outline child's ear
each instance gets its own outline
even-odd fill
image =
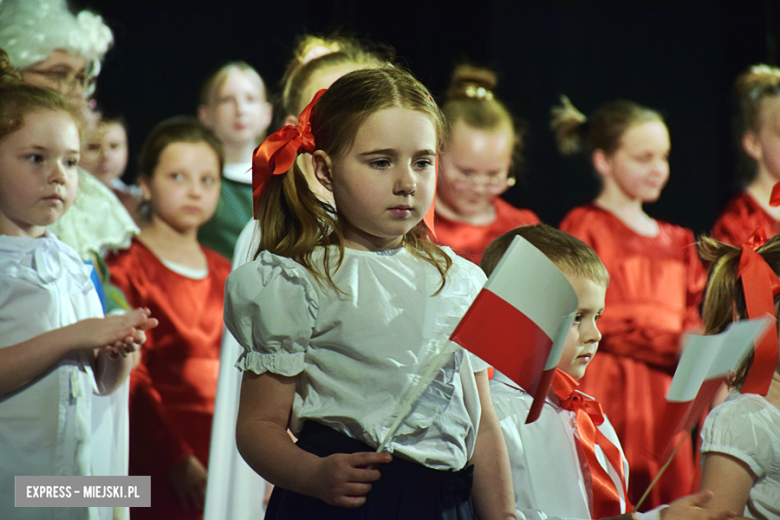
[[[197,116],[198,120],[201,124],[207,128],[212,129],[212,120],[210,111],[208,105],[200,104],[197,109]]]
[[[312,155],[312,164],[315,176],[322,186],[329,191],[332,192],[332,160],[325,151],[317,150]]]
[[[748,155],[753,159],[757,161],[761,161],[762,157],[762,150],[761,145],[755,132],[750,131],[746,131],[742,137],[742,144],[743,148]]]
[[[136,181],[138,186],[141,190],[143,200],[151,200],[151,191],[147,177],[144,175],[139,175]]]
[[[601,149],[595,149],[592,154],[592,163],[594,168],[601,177],[606,178],[610,177],[611,171],[611,162],[607,154]]]

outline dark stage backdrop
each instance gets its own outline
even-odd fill
[[[394,47],[399,61],[411,69],[437,96],[445,90],[452,67],[464,60],[496,69],[500,78],[497,94],[529,126],[523,181],[504,195],[512,204],[531,208],[550,224],[556,224],[569,209],[594,197],[598,187],[585,157],[563,158],[556,152],[548,124],[549,109],[564,92],[587,115],[604,102],[617,98],[632,99],[660,110],[666,116],[672,139],[671,179],[659,202],[647,207],[651,215],[706,232],[735,186],[733,176],[735,155],[730,134],[730,96],[733,79],[744,68],[758,62],[775,63],[780,9],[779,0],[749,1],[571,1],[555,0],[532,2],[489,0],[457,2],[386,2],[229,0],[215,1],[189,0],[74,0],[74,7],[87,7],[101,14],[114,31],[116,43],[105,61],[98,88],[98,101],[124,114],[129,124],[131,155],[136,154],[146,134],[162,119],[179,114],[194,114],[201,82],[223,62],[240,58],[255,66],[273,90],[282,74],[296,36],[308,31],[322,33],[336,29]],[[133,180],[136,162],[132,160],[125,180]]]

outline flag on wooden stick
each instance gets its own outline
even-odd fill
[[[479,294],[454,331],[450,339],[476,355],[514,381],[535,398],[525,422],[530,423],[537,419],[549,389],[570,326],[578,305],[577,295],[560,269],[544,254],[522,237],[516,236]]]

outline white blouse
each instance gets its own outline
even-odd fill
[[[453,262],[444,289],[437,293],[442,279],[435,268],[403,248],[379,253],[345,249],[344,262],[332,278],[344,294],[339,294],[327,285],[320,285],[304,267],[290,259],[263,252],[257,260],[242,266],[229,276],[226,289],[225,324],[245,350],[238,363],[239,368],[260,374],[268,372],[298,378],[293,407],[292,432],[297,433],[306,419],[315,420],[375,447],[381,444],[408,389],[419,379],[420,366],[441,349],[482,286],[486,277],[476,265],[460,258],[445,247]],[[481,413],[474,374],[487,366],[458,347],[421,397],[388,446],[389,451],[436,469],[462,469],[471,457]],[[322,248],[315,249],[314,262],[322,262]],[[339,254],[333,246],[332,256]]]
[[[82,508],[53,509],[23,508],[14,510],[14,475],[91,475],[92,395],[96,388],[90,362],[84,353],[72,353],[30,383],[0,398],[0,511],[14,511],[19,518],[46,518],[55,511],[57,518],[96,518],[97,510]],[[20,343],[48,331],[56,329],[86,318],[103,316],[101,304],[89,276],[90,270],[71,248],[48,233],[45,237],[34,239],[0,236],[0,348]]]
[[[747,464],[757,478],[750,492],[743,516],[760,519],[780,519],[780,411],[760,395],[732,392],[726,401],[712,410],[705,420],[701,435],[701,453],[719,453],[729,455]]]
[[[496,371],[490,383],[491,397],[508,449],[514,488],[517,518],[522,520],[571,519],[591,519],[592,491],[590,484],[590,474],[577,438],[576,413],[560,407],[547,398],[539,418],[531,424],[525,424],[525,420],[534,398],[504,375]],[[609,474],[617,488],[621,489],[619,475],[607,460],[598,445],[595,450],[600,464]],[[598,428],[622,453],[622,447],[607,417]],[[638,513],[643,520],[658,520],[660,508],[647,513]],[[624,471],[628,482],[628,465],[623,455]],[[625,512],[625,499],[621,490],[621,511]]]

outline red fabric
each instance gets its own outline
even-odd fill
[[[252,163],[252,184],[255,213],[255,219],[257,215],[259,198],[265,184],[272,175],[278,175],[286,173],[292,166],[300,151],[311,153],[315,151],[315,141],[311,131],[310,118],[312,110],[321,96],[325,93],[326,89],[322,89],[316,93],[312,100],[302,112],[297,126],[286,125],[267,137],[254,151]]]
[[[594,445],[600,446],[609,462],[619,475],[624,493],[626,489],[622,455],[619,450],[597,427],[605,421],[602,408],[597,401],[576,391],[579,385],[575,379],[559,369],[555,369],[552,385],[553,391],[559,400],[561,407],[575,413],[578,433],[577,439],[585,455],[591,475],[591,482],[593,498],[592,518],[597,519],[616,516],[622,513],[620,493],[612,479],[599,462]],[[631,509],[630,504],[626,504],[626,510]]]
[[[768,314],[775,318],[774,298],[780,291],[780,283],[776,274],[763,257],[754,251],[766,242],[766,238],[763,231],[759,229],[743,245],[738,267],[737,278],[742,280],[748,318],[759,318]],[[778,336],[776,327],[771,327],[766,332],[755,344],[753,362],[741,390],[742,393],[754,393],[766,396],[778,362]]]
[[[177,462],[193,453],[205,467],[207,462],[219,366],[225,280],[231,269],[230,263],[214,251],[203,249],[208,262],[209,275],[203,280],[193,280],[175,273],[164,266],[156,256],[139,241],[134,240],[129,249],[107,258],[112,282],[124,292],[131,307],[149,307],[153,316],[159,320],[159,326],[147,333],[147,342],[142,346],[142,362],[130,375],[130,475],[152,475],[152,508],[133,508],[132,518],[171,519],[201,519],[200,513],[185,513],[180,507],[168,478],[169,470]]]
[[[520,226],[537,224],[541,220],[530,210],[516,208],[500,198],[496,198],[494,203],[497,215],[495,220],[491,224],[484,226],[476,226],[463,222],[450,220],[437,213],[435,221],[436,237],[432,240],[438,244],[451,247],[455,253],[473,262],[478,265],[487,246],[496,238],[506,232]]]
[[[607,290],[605,312],[598,325],[603,335],[597,354],[581,382],[581,390],[601,402],[620,439],[630,466],[629,501],[636,504],[660,467],[653,452],[655,423],[662,408],[678,358],[678,349],[682,332],[701,325],[698,308],[706,281],[706,274],[697,257],[693,232],[661,221],[659,236],[648,237],[637,234],[611,213],[592,204],[571,211],[561,223],[561,229],[581,239],[595,250],[609,270],[610,284]],[[686,443],[680,450],[669,468],[641,508],[647,510],[690,493],[695,471],[691,443]]]
[[[780,221],[776,220],[763,209],[749,193],[743,191],[730,201],[716,221],[712,230],[712,237],[723,242],[739,247],[751,236],[756,229],[763,229],[768,238],[776,235],[780,229]]]

